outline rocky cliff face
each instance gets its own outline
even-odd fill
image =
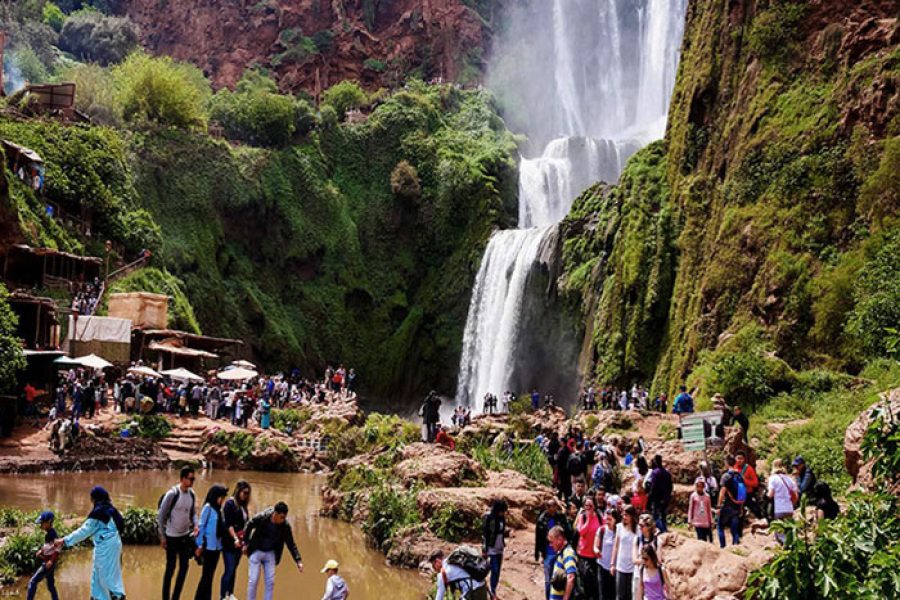
[[[592,189],[577,202],[565,227],[563,288],[577,299],[586,314],[585,354],[590,374],[603,381],[655,380],[657,389],[670,390],[704,360],[704,350],[757,343],[765,345],[765,359],[780,357],[796,368],[818,365],[853,369],[866,355],[848,325],[863,301],[856,281],[897,232],[898,195],[887,174],[896,171],[900,128],[900,53],[896,2],[872,0],[850,3],[833,0],[731,0],[727,2],[690,2],[680,68],[671,106],[666,140],[637,154],[614,190]]]
[[[255,65],[273,70],[285,90],[314,92],[345,79],[357,80],[372,88],[401,83],[409,72],[414,72],[427,79],[439,77],[449,80],[473,80],[480,72],[483,48],[488,43],[490,10],[483,9],[484,16],[461,0],[229,0],[192,2],[185,0],[125,0],[119,9],[139,25],[143,45],[155,53],[168,55],[197,64],[218,86],[230,86],[236,83],[245,68]]]

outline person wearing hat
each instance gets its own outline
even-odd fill
[[[795,478],[800,496],[806,496],[813,500],[813,490],[816,483],[816,477],[810,468],[806,465],[805,460],[802,456],[798,455],[792,463]]]
[[[346,600],[349,596],[349,590],[345,581],[338,573],[339,565],[337,561],[332,559],[327,561],[321,572],[328,575],[325,592],[321,600]]]
[[[54,545],[59,536],[53,526],[55,518],[54,513],[50,511],[43,511],[35,522],[44,533],[44,544],[35,555],[42,562],[29,582],[27,590],[27,600],[33,600],[40,582],[45,580],[52,600],[60,600],[55,585],[54,571],[58,556],[58,551]]]

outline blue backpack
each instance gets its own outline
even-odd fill
[[[731,485],[732,488],[731,493],[733,501],[738,504],[742,504],[746,502],[747,496],[747,489],[742,475],[738,472],[732,472]]]

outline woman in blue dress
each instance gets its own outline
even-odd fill
[[[91,585],[91,600],[126,600],[122,576],[121,561],[122,543],[120,535],[124,525],[121,514],[112,504],[108,491],[97,485],[89,493],[94,506],[83,525],[78,529],[56,543],[58,547],[69,548],[91,537],[93,544],[93,567]]]
[[[270,417],[271,405],[267,397],[263,397],[260,403],[260,425],[262,429],[269,429],[270,425]]]

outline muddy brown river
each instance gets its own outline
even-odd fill
[[[290,510],[288,517],[303,558],[305,572],[300,574],[289,558],[278,565],[274,600],[309,600],[322,598],[326,577],[319,572],[326,560],[334,558],[341,564],[341,574],[347,582],[354,600],[410,600],[423,598],[430,584],[415,572],[387,567],[384,556],[368,546],[361,531],[346,523],[322,517],[317,514],[324,477],[312,475],[248,472],[218,471],[211,473],[199,473],[196,484],[198,509],[211,483],[225,483],[231,490],[238,479],[246,479],[252,486],[251,513],[283,500],[288,503]],[[161,494],[176,482],[176,472],[154,471],[150,472],[75,473],[0,476],[0,506],[9,506],[31,511],[48,508],[80,516],[87,515],[90,508],[88,493],[92,485],[102,485],[110,492],[117,507],[123,509],[128,506],[155,507]],[[125,546],[123,553],[123,576],[129,600],[155,600],[161,597],[161,582],[164,565],[164,551],[157,546]],[[67,552],[57,571],[57,587],[62,600],[86,599],[90,597],[91,550],[81,549]],[[192,561],[182,599],[193,599],[201,569]],[[247,589],[247,562],[245,557],[239,566],[236,593],[239,598],[245,598]],[[12,589],[3,591],[25,598],[26,579]],[[213,598],[218,598],[221,561],[216,576]],[[43,583],[35,600],[50,598]],[[262,598],[262,584],[257,597]]]

